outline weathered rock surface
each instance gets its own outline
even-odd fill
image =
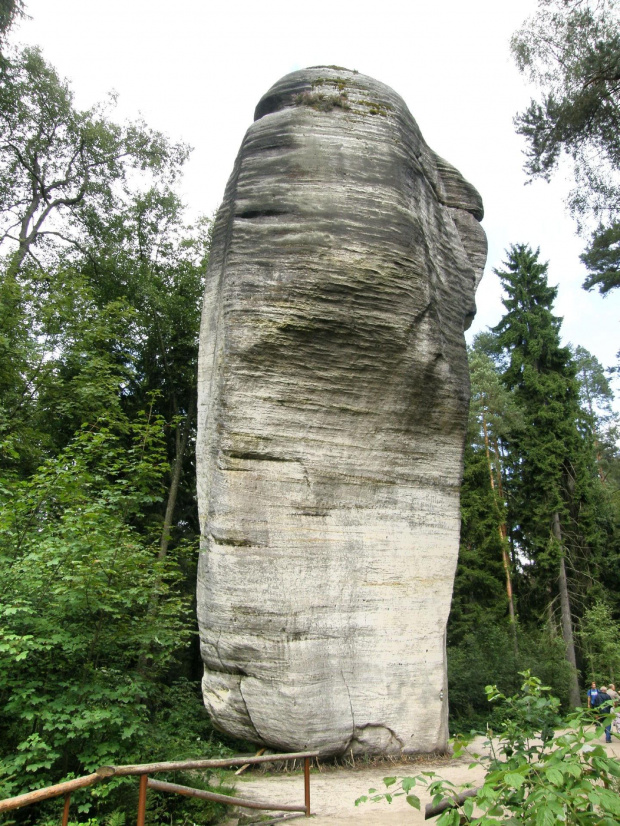
[[[207,281],[201,337],[198,448],[198,492],[203,537],[197,594],[206,705],[215,722],[231,734],[283,750],[318,749],[324,753],[413,753],[445,749],[447,734],[445,635],[459,541],[459,489],[469,390],[463,331],[475,313],[474,294],[486,257],[481,198],[456,170],[430,150],[401,98],[385,85],[346,69],[318,67],[286,75],[261,100],[241,148],[216,221]]]

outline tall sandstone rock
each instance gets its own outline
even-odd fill
[[[321,753],[416,753],[445,749],[447,738],[447,693],[445,636],[459,543],[459,490],[469,391],[464,332],[475,312],[474,293],[487,256],[480,195],[460,174],[428,147],[402,99],[388,87],[358,73],[334,67],[317,67],[286,75],[265,94],[245,135],[216,220],[206,288],[201,338],[197,464],[202,543],[198,580],[198,611],[204,672],[203,699],[216,725],[233,735],[283,750],[319,749]]]

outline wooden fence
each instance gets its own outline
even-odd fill
[[[93,785],[111,777],[140,776],[139,789],[137,826],[144,826],[145,820],[147,790],[172,793],[248,808],[300,813],[310,817],[310,759],[318,756],[318,752],[302,752],[296,753],[248,756],[216,760],[197,760],[118,766],[103,766],[92,774],[0,801],[0,813],[6,811],[32,805],[45,800],[64,795],[62,826],[68,825],[71,794],[76,790]],[[304,759],[304,805],[296,805],[254,801],[214,793],[166,782],[151,779],[148,775],[163,772],[217,768],[228,768],[234,766]]]

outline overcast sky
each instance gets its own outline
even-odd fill
[[[30,19],[20,23],[11,40],[41,46],[47,59],[72,82],[78,106],[88,107],[114,89],[119,95],[117,119],[143,116],[149,125],[195,147],[182,187],[193,212],[210,214],[218,207],[237,152],[260,96],[281,76],[305,66],[335,64],[360,71],[388,84],[405,99],[428,144],[462,172],[479,189],[485,204],[484,226],[489,240],[488,267],[477,294],[478,313],[472,332],[497,323],[502,314],[500,283],[491,270],[501,265],[507,245],[527,242],[550,262],[550,283],[560,285],[555,312],[563,317],[563,341],[587,347],[606,367],[615,364],[619,340],[620,290],[605,299],[580,289],[586,273],[578,258],[583,246],[563,205],[570,180],[524,185],[522,142],[514,133],[512,119],[533,94],[517,71],[509,54],[509,36],[535,8],[535,0],[423,0],[368,2],[364,0],[314,0],[305,4],[283,0],[238,0],[234,3],[206,0],[52,0],[25,0]]]

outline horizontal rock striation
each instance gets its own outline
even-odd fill
[[[402,99],[389,88],[368,77],[344,69],[319,67],[288,74],[266,93],[244,138],[216,220],[208,272],[201,334],[197,460],[202,544],[198,581],[198,604],[205,703],[215,723],[230,734],[278,749],[377,754],[429,752],[447,747],[445,633],[459,542],[459,490],[469,391],[464,332],[475,312],[474,293],[487,256],[480,195],[459,173],[428,148]]]

